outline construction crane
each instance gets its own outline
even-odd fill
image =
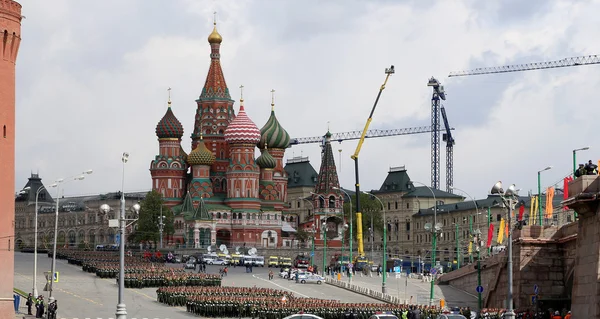
[[[440,183],[440,150],[439,135],[440,125],[439,121],[440,109],[440,99],[445,100],[446,98],[444,88],[438,80],[432,77],[429,80],[427,85],[433,88],[433,92],[431,102],[431,144],[431,187],[434,189],[439,189]]]
[[[459,71],[451,72],[447,77],[453,77],[502,73],[525,71],[556,68],[578,66],[600,64],[600,56],[596,55],[587,55],[589,56],[584,56],[565,58],[560,60],[544,62],[540,62],[493,67],[478,68],[467,71]]]
[[[446,131],[443,135],[443,139],[446,143],[446,191],[452,194],[453,188],[453,148],[455,141],[451,133],[452,129],[450,128],[444,106],[441,106],[441,113],[444,123]]]
[[[364,138],[371,138],[395,136],[428,133],[432,131],[432,127],[428,126],[422,126],[418,127],[415,127],[383,130],[375,129],[368,130]],[[362,135],[362,131],[349,131],[351,132],[333,133],[330,140],[340,142],[347,140],[353,140],[360,139]],[[302,144],[319,143],[323,146],[325,142],[325,135],[321,136],[293,138],[290,141],[290,147],[296,145]],[[454,127],[449,129],[454,130]]]
[[[356,209],[357,238],[358,248],[358,254],[360,257],[364,257],[364,251],[362,229],[362,216],[360,202],[360,196],[359,169],[358,159],[360,151],[366,137],[376,107],[382,92],[385,88],[385,86],[389,78],[395,72],[393,64],[390,68],[386,68],[385,71],[386,77],[384,82],[381,86],[373,106],[360,137],[357,147],[354,153],[351,157],[354,161],[355,165],[355,173]],[[351,228],[350,251],[352,255],[352,228]],[[384,237],[386,229],[384,226]],[[386,254],[384,253],[384,259]],[[352,257],[350,254],[350,260]]]

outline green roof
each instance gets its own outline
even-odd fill
[[[288,160],[284,168],[288,176],[288,189],[296,187],[312,187],[316,186],[318,174],[309,162],[308,157],[296,157]]]
[[[387,176],[383,183],[378,192],[381,193],[404,192],[408,192],[412,186],[410,182],[410,178],[407,173],[406,169],[403,166],[398,168],[390,168]]]
[[[459,198],[465,198],[462,196],[458,195],[440,190],[430,188],[423,186],[414,187],[412,183],[409,186],[411,190],[407,193],[402,196],[404,198],[418,197],[423,198],[433,198],[434,194],[436,199]],[[433,190],[433,195],[432,193]]]

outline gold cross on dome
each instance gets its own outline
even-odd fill
[[[171,90],[172,90],[170,86],[167,90],[168,92],[168,103],[171,104]]]
[[[240,100],[243,100],[243,90],[244,86],[242,85],[240,85]]]
[[[213,18],[213,24],[216,25],[216,19],[217,13],[215,10],[213,13],[214,17]]]
[[[272,107],[272,111],[274,108],[274,96],[275,90],[273,89],[270,91],[272,96],[272,101],[271,105]]]

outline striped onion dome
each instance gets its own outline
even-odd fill
[[[197,165],[206,165],[210,166],[214,163],[216,158],[212,152],[208,150],[204,143],[203,139],[200,139],[196,147],[187,157],[187,163],[192,166]]]
[[[271,148],[282,149],[286,149],[289,145],[290,140],[290,136],[285,129],[284,129],[276,118],[274,110],[272,110],[269,118],[267,122],[260,131],[261,133],[261,138],[258,144],[259,149],[264,149],[267,145]]]
[[[155,131],[158,138],[181,138],[184,132],[183,127],[181,123],[175,116],[171,108],[169,102],[169,106],[164,116],[159,122],[156,127]]]
[[[239,112],[235,118],[228,126],[224,133],[224,137],[226,141],[230,144],[257,144],[260,139],[260,132],[258,128],[254,122],[248,117],[244,109],[243,100]]]
[[[266,169],[271,169],[275,168],[277,164],[276,160],[272,157],[266,148],[261,151],[261,155],[256,159],[256,164],[260,167]]]

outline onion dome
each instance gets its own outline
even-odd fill
[[[261,133],[261,138],[258,144],[259,149],[264,149],[267,144],[271,148],[282,149],[286,149],[289,145],[290,140],[290,136],[287,132],[281,125],[277,119],[275,114],[273,109],[269,118],[267,122],[260,131]]]
[[[208,40],[209,43],[212,44],[214,43],[219,44],[222,42],[222,37],[218,32],[216,27],[216,23],[215,21],[214,26],[212,33],[209,35]]]
[[[261,151],[261,155],[256,159],[256,164],[260,167],[264,169],[272,169],[276,167],[277,163],[275,159],[271,156],[266,147]]]
[[[157,125],[155,130],[156,134],[159,138],[181,138],[184,132],[183,127],[181,123],[175,116],[170,107],[171,103],[169,100],[169,106],[165,114],[162,118]]]
[[[226,141],[230,144],[257,144],[261,138],[260,131],[256,125],[247,115],[244,109],[243,99],[241,99],[240,111],[233,121],[230,123],[224,133],[224,137]]]
[[[187,157],[187,163],[192,166],[197,165],[206,165],[210,166],[214,163],[216,158],[212,152],[208,150],[202,138],[201,138],[198,143],[196,147]]]

